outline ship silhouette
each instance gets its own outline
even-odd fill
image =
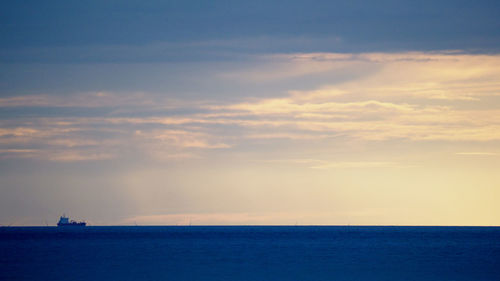
[[[74,220],[70,220],[68,216],[67,218],[64,214],[63,216],[61,216],[58,223],[57,224],[58,227],[72,226],[76,226],[85,227],[87,222],[83,221],[78,222]]]

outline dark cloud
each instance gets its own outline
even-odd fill
[[[495,52],[500,48],[500,5],[498,1],[389,1],[165,1],[53,1],[49,2],[31,1],[15,1],[3,4],[0,14],[0,60],[4,62],[33,61],[57,62],[100,61],[166,61],[179,60],[220,59],[230,52],[319,52],[347,52],[460,49]],[[215,40],[231,40],[230,44],[207,44]],[[330,41],[324,39],[341,38],[342,42]],[[274,43],[287,40],[287,44]],[[247,42],[234,40],[246,38]],[[247,38],[255,41],[249,44]]]

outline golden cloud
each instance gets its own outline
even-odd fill
[[[50,159],[65,161],[109,158],[113,149],[128,149],[133,146],[151,155],[158,154],[197,157],[195,150],[231,149],[246,141],[258,139],[267,140],[289,139],[303,142],[339,136],[366,141],[400,139],[415,141],[441,140],[446,141],[480,141],[500,140],[500,103],[495,97],[500,96],[500,55],[473,55],[456,52],[427,53],[410,52],[406,53],[331,54],[325,53],[274,55],[261,58],[261,65],[255,69],[232,73],[230,78],[258,81],[280,80],[323,73],[338,73],[345,69],[364,74],[345,81],[321,85],[308,90],[290,89],[286,95],[228,103],[221,100],[203,104],[199,102],[173,102],[143,93],[121,94],[101,92],[80,94],[72,97],[40,96],[23,96],[0,99],[0,107],[26,106],[95,107],[115,106],[119,112],[121,107],[131,107],[172,109],[189,107],[191,113],[163,116],[152,114],[147,117],[127,117],[126,111],[119,117],[80,117],[8,118],[0,122],[0,150],[12,149],[9,155],[39,156],[48,154],[21,151],[68,151],[60,156],[55,156]],[[83,156],[89,147],[93,150],[88,156]],[[374,71],[363,72],[366,67]]]

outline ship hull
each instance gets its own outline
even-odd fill
[[[58,223],[57,226],[60,227],[85,227],[86,225],[85,221],[80,223]]]

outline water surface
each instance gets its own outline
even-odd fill
[[[0,280],[224,280],[413,280],[500,280],[500,227],[406,227],[300,226],[201,226],[179,227],[170,226],[106,227],[93,226],[82,228],[30,227],[0,227]]]

